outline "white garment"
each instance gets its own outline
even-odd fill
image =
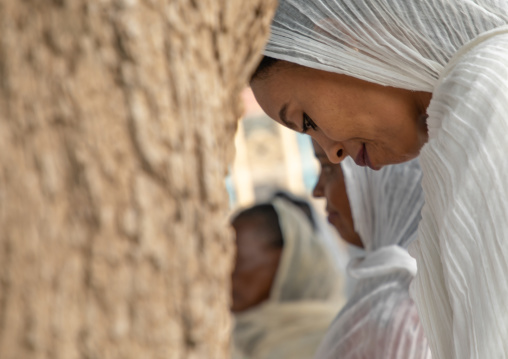
[[[409,295],[409,285],[416,272],[416,261],[407,253],[406,246],[415,239],[423,201],[423,193],[421,187],[421,171],[417,160],[402,164],[385,167],[379,171],[373,171],[364,167],[358,167],[348,158],[342,164],[347,191],[352,211],[355,227],[364,243],[365,251],[363,256],[352,259],[348,267],[349,274],[358,280],[353,294],[332,324],[316,355],[317,359],[417,359],[427,359],[431,357],[427,342],[420,324],[415,306]]]
[[[308,359],[312,358],[329,325],[342,306],[342,278],[339,270],[335,263],[339,250],[338,244],[324,240],[311,226],[310,222],[300,209],[285,199],[277,198],[272,203],[277,213],[284,242],[281,258],[269,299],[258,306],[235,316],[235,328],[233,334],[235,345],[250,359]]]
[[[420,241],[411,248],[411,252],[418,260],[420,272],[413,286],[414,297],[418,299],[422,320],[435,336],[435,350],[439,350],[439,358],[508,358],[508,282],[506,278],[508,271],[508,143],[506,139],[508,134],[508,34],[486,41],[464,55],[436,89],[428,112],[430,116],[429,127],[430,140],[421,153],[421,163],[426,175],[423,184],[428,194],[427,204],[422,213],[423,218],[420,228]],[[504,96],[504,101],[490,101],[500,95]]]
[[[420,158],[424,176],[425,204],[418,233],[419,239],[410,249],[418,261],[418,270],[413,292],[434,357],[439,359],[508,358],[508,282],[505,277],[508,272],[508,159],[508,35],[503,32],[508,24],[508,0],[280,0],[265,55],[332,72],[341,73],[383,85],[413,90],[432,92],[432,99],[428,109],[429,141],[423,148]],[[484,34],[496,29],[502,30],[484,38]]]

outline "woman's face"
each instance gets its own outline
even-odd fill
[[[313,144],[315,155],[319,162],[321,169],[319,177],[313,191],[313,196],[319,198],[325,197],[326,201],[326,210],[328,214],[328,220],[337,230],[343,239],[350,244],[363,248],[363,244],[359,235],[355,230],[349,200],[347,195],[343,172],[340,164],[334,164],[329,161],[322,148],[313,140]]]
[[[265,112],[274,120],[291,129],[308,134],[319,143],[332,163],[338,163],[349,155],[359,165],[380,169],[383,165],[405,162],[417,156],[423,144],[427,141],[426,110],[430,101],[431,94],[381,86],[348,76],[313,69],[285,62],[279,60],[265,75],[252,80],[251,86],[257,100]]]
[[[271,236],[275,235],[267,228],[265,222],[253,219],[242,219],[232,223],[236,233],[236,241],[237,249],[235,265],[232,275],[232,305],[231,309],[233,313],[238,313],[256,306],[269,298],[272,285],[276,275],[282,251],[282,248],[277,248],[271,245]]]

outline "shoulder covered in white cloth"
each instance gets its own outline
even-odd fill
[[[421,172],[417,159],[401,165],[388,166],[378,171],[356,166],[352,161],[346,160],[343,166],[346,188],[353,212],[355,227],[364,242],[365,250],[362,255],[352,259],[348,267],[348,274],[358,279],[354,293],[332,324],[316,355],[316,359],[333,359],[339,355],[343,359],[355,359],[359,358],[380,359],[388,358],[399,359],[430,358],[430,351],[414,304],[409,295],[409,285],[416,272],[416,261],[408,253],[405,247],[416,238],[416,233],[423,201],[423,195],[421,187]]]

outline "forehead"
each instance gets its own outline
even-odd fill
[[[237,220],[233,224],[236,234],[236,239],[238,247],[255,247],[264,248],[266,245],[275,234],[275,228],[271,228],[268,222],[258,215]]]
[[[283,61],[279,61],[270,67],[265,73],[265,75],[254,79],[251,83],[251,87],[256,99],[264,111],[273,119],[281,123],[279,115],[284,106],[293,101],[297,100],[299,95],[304,87],[303,84],[313,80],[314,76],[307,75],[315,70],[295,64]]]

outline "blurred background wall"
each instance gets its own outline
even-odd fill
[[[236,152],[235,159],[227,179],[227,185],[231,207],[243,207],[252,203],[267,200],[278,190],[285,190],[315,203],[311,196],[312,189],[317,179],[318,171],[317,161],[315,161],[310,137],[287,129],[269,118],[258,105],[250,89],[246,89],[242,94],[245,108],[244,117],[240,120],[235,139]],[[318,204],[317,209],[324,206]]]

